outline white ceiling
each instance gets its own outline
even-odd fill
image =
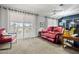
[[[12,8],[15,8],[23,10],[27,10],[25,11],[29,12],[41,15],[42,16],[46,16],[54,18],[60,18],[60,17],[69,15],[78,14],[79,12],[79,4],[64,4],[63,6],[59,6],[59,4],[6,4],[2,5],[4,6]],[[54,15],[54,10],[57,10],[55,13]],[[58,10],[59,10],[59,11],[58,12]]]

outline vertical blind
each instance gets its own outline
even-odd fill
[[[27,14],[19,12],[9,10],[8,12],[9,24],[9,28],[10,30],[8,31],[12,32],[16,32],[18,36],[19,39],[19,35],[21,38],[33,37],[35,37],[36,31],[35,32],[36,26],[35,27],[36,23],[35,25],[36,16],[35,15]],[[12,26],[10,26],[13,21],[14,25]],[[26,25],[30,25],[31,26],[26,26]],[[24,36],[25,37],[23,37],[23,36]]]

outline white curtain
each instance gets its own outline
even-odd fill
[[[35,32],[36,28],[36,24],[35,22],[36,20],[36,16],[35,15],[25,14],[24,21],[24,38],[29,37],[35,37],[36,35],[36,30]],[[26,26],[27,23],[28,26]]]
[[[17,35],[17,39],[23,39],[23,22],[24,14],[20,12],[14,11],[9,10],[8,13],[9,25],[8,29],[9,27],[9,33],[16,33]]]
[[[35,35],[36,33],[35,29],[36,31],[36,22],[35,24],[36,16],[35,15],[27,14],[15,11],[13,11],[9,10],[8,13],[9,25],[8,29],[9,27],[9,32],[11,32],[15,33],[13,32],[17,33],[17,39],[21,39],[26,38],[33,37],[37,36]]]

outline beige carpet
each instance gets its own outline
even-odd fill
[[[18,39],[17,43],[13,43],[12,49],[4,50],[0,50],[0,53],[7,54],[70,54],[79,53],[79,52],[72,50],[68,49],[64,49],[59,45],[54,44],[46,41],[40,38],[29,38],[31,39],[19,40]]]

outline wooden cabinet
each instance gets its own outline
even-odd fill
[[[65,44],[67,47],[68,45],[64,43],[64,39],[71,40],[79,42],[79,37],[75,37],[69,36],[62,36],[61,43],[62,41],[62,47],[65,48]],[[77,47],[72,46],[71,48],[78,50],[79,50],[79,47],[75,48]]]

